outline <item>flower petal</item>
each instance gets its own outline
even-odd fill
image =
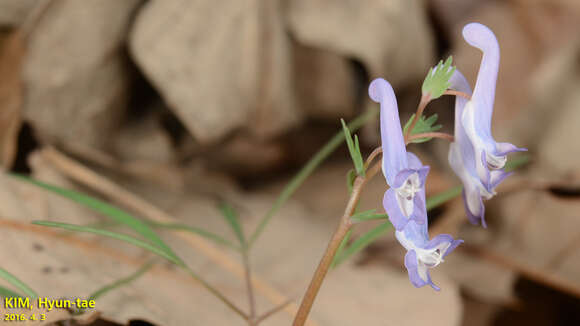
[[[420,160],[414,153],[408,152],[407,151],[407,156],[409,167],[409,168],[414,170],[418,173],[421,187],[424,187],[425,181],[428,174],[430,170],[430,166],[424,166]]]
[[[479,191],[471,189],[467,191],[468,188],[464,188],[462,192],[463,199],[465,210],[467,214],[469,220],[472,224],[477,225],[481,222],[481,223],[484,228],[488,228],[484,217],[485,213],[485,208]]]
[[[498,156],[503,156],[509,153],[514,152],[518,152],[527,151],[527,149],[525,148],[520,148],[510,143],[497,143],[496,146],[497,153],[495,154]]]
[[[396,196],[397,198],[396,189],[390,188],[384,193],[383,204],[384,208],[389,217],[391,223],[397,231],[403,230],[409,221],[409,218],[403,215],[403,213],[400,208]]]
[[[490,186],[492,190],[500,184],[504,179],[513,174],[513,172],[506,172],[502,170],[492,170],[490,173]]]
[[[452,236],[448,234],[441,234],[436,236],[431,240],[427,244],[424,249],[431,249],[435,248],[440,249],[441,253],[441,257],[444,258],[456,248],[460,244],[464,242],[462,239],[454,240]]]
[[[424,264],[420,264],[423,266],[420,266],[416,253],[414,250],[409,250],[405,256],[405,267],[407,268],[409,279],[414,286],[418,288],[426,285],[431,283],[431,281],[428,269]]]
[[[381,139],[383,154],[382,169],[388,184],[392,187],[396,175],[402,170],[408,167],[406,149],[402,132],[397,103],[395,95],[391,85],[385,79],[379,78],[372,81],[369,87],[369,95],[373,101],[380,103],[380,119]]]

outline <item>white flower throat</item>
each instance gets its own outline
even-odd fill
[[[414,203],[413,199],[416,193],[420,191],[420,181],[418,173],[415,172],[408,177],[405,181],[401,187],[395,189],[397,195],[396,197],[398,205],[400,209],[404,216],[408,218],[413,213]]]

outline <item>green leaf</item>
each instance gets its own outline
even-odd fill
[[[182,260],[175,256],[168,253],[164,250],[148,242],[146,242],[128,235],[101,229],[64,223],[47,221],[33,221],[32,224],[63,229],[73,231],[89,233],[100,235],[123,241],[142,248],[162,257],[182,267],[186,267]]]
[[[249,241],[249,245],[253,244],[261,234],[271,219],[283,205],[294,193],[315,170],[318,166],[328,158],[340,145],[344,140],[344,133],[340,130],[336,135],[327,142],[298,172],[289,182],[284,188],[277,198],[272,206],[260,221],[257,227],[252,234]],[[348,129],[355,131],[368,121],[376,117],[379,111],[375,108],[371,107],[363,114],[358,117],[348,124]]]
[[[458,196],[461,194],[463,187],[461,186],[456,186],[452,188],[437,194],[429,197],[426,201],[426,208],[428,211],[437,207]]]
[[[239,218],[234,210],[228,203],[223,203],[219,206],[223,216],[226,220],[233,230],[240,243],[243,248],[247,246],[246,239],[241,226],[239,222]]]
[[[352,228],[348,230],[345,236],[341,242],[338,248],[331,264],[331,268],[333,268],[336,266],[337,262],[337,258],[341,256],[345,246],[346,246],[352,234],[353,229]]]
[[[436,125],[433,124],[437,121],[438,115],[434,114],[427,118],[423,116],[419,118],[411,134],[412,135],[423,133],[439,131],[442,127],[440,124]],[[412,122],[415,117],[414,113],[406,123],[403,129],[403,132],[405,135]],[[432,139],[432,137],[426,137],[422,138],[414,139],[409,142],[413,143],[421,143],[426,142]]]
[[[450,56],[445,62],[445,63],[441,60],[436,67],[430,69],[423,83],[422,88],[422,96],[429,96],[430,99],[435,99],[440,97],[450,86],[449,78],[450,79],[457,67],[451,66],[452,62],[452,57]]]
[[[357,177],[356,172],[354,169],[350,169],[347,173],[346,177],[346,181],[347,187],[349,194],[352,193],[353,188],[354,184],[354,181],[356,178]]]
[[[356,253],[367,247],[370,244],[388,232],[393,226],[389,222],[385,222],[372,229],[364,234],[358,238],[347,248],[343,250],[341,254],[336,256],[334,265],[337,266]]]
[[[216,234],[200,228],[178,223],[171,223],[157,222],[149,220],[144,220],[148,225],[155,229],[161,228],[162,229],[184,231],[198,235],[199,235],[218,244],[224,245],[239,251],[240,247],[234,244],[230,241]],[[84,225],[90,227],[104,229],[108,229],[122,225],[121,223],[114,221],[101,221]]]
[[[154,261],[150,261],[142,266],[141,268],[132,274],[124,278],[122,278],[114,282],[104,286],[99,289],[91,294],[88,298],[88,300],[95,300],[99,298],[109,292],[116,289],[128,284],[134,281],[144,274],[154,265]]]
[[[224,245],[239,251],[240,247],[234,244],[230,241],[214,233],[205,230],[200,228],[178,223],[162,223],[158,222],[148,221],[148,224],[155,228],[160,228],[172,230],[184,231],[196,234],[204,237],[215,242],[215,243]]]
[[[39,295],[27,285],[15,276],[4,269],[0,267],[0,278],[4,279],[23,293],[27,297],[31,297],[29,298],[36,299]],[[15,294],[15,293],[9,290],[6,291],[10,291],[6,293],[10,293]]]
[[[4,287],[0,286],[0,297],[3,298],[24,298],[23,296],[11,290]]]
[[[369,210],[357,213],[351,216],[350,218],[353,223],[357,223],[370,220],[385,219],[389,218],[387,214],[377,214],[375,213],[375,209],[370,209],[372,210]]]
[[[69,199],[93,210],[100,213],[113,220],[122,224],[126,225],[141,235],[157,247],[164,251],[167,256],[171,256],[173,261],[182,261],[144,221],[139,220],[128,213],[114,206],[108,204],[95,198],[77,192],[41,182],[21,175],[13,175],[18,179],[23,180],[50,191],[56,194]]]
[[[355,134],[354,142],[350,132],[343,119],[340,119],[341,122],[347,145],[350,154],[354,164],[357,175],[364,176],[364,166],[362,156],[360,152],[360,148],[357,136]]]

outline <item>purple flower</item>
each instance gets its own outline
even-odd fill
[[[475,154],[474,148],[464,129],[461,120],[466,104],[468,100],[460,96],[456,96],[455,111],[454,142],[451,142],[448,157],[449,163],[456,174],[461,180],[464,186],[463,195],[465,209],[469,219],[472,224],[481,224],[486,227],[484,216],[485,210],[482,198],[489,199],[493,196],[483,184],[476,171]],[[471,89],[467,81],[460,71],[456,70],[450,79],[450,88],[471,95]]]
[[[383,205],[395,230],[402,230],[411,220],[421,225],[426,223],[427,218],[425,204],[425,180],[429,170],[429,166],[423,166],[420,160],[413,154],[407,152],[401,127],[396,99],[391,85],[385,79],[380,78],[372,81],[369,87],[369,94],[372,100],[380,103],[380,122],[383,157],[382,162],[382,171],[390,188],[384,194]]]
[[[476,171],[478,176],[489,193],[494,193],[494,188],[508,175],[503,169],[507,159],[507,154],[516,151],[526,151],[526,149],[517,147],[509,143],[497,143],[491,135],[491,123],[500,55],[498,42],[492,31],[484,25],[477,23],[470,23],[465,26],[463,30],[464,39],[471,45],[482,50],[483,55],[472,99],[466,103],[461,118],[461,123],[474,149]]]
[[[493,33],[486,26],[476,23],[470,23],[463,28],[463,35],[467,42],[483,51],[483,57],[474,91],[470,101],[460,96],[456,96],[455,113],[455,141],[451,144],[448,158],[452,168],[464,184],[463,195],[465,208],[470,222],[474,224],[481,224],[486,227],[484,216],[485,210],[482,199],[489,199],[496,195],[494,188],[510,174],[503,170],[509,152],[526,150],[507,143],[497,143],[491,135],[491,120],[499,61],[499,46]],[[470,86],[464,76],[457,69],[450,79],[450,88],[472,95]]]
[[[440,234],[429,241],[427,222],[420,225],[411,220],[402,231],[396,231],[395,236],[407,251],[405,258],[405,263],[411,283],[416,287],[421,287],[427,285],[438,291],[441,289],[432,282],[430,275],[429,269],[435,267],[445,260],[443,259],[460,244],[464,240],[454,240],[449,234]]]

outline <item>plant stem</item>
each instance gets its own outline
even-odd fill
[[[378,147],[374,149],[368,157],[366,161],[365,162],[364,167],[365,171],[366,171],[374,159],[374,158],[380,154],[382,154],[382,147]]]
[[[303,298],[300,306],[293,323],[293,326],[303,326],[306,321],[317,294],[330,267],[334,257],[344,238],[353,224],[350,218],[354,211],[360,198],[363,189],[365,184],[369,180],[380,170],[381,166],[380,162],[376,164],[367,172],[366,177],[359,176],[355,179],[352,192],[344,213],[334,234],[331,239],[323,256],[312,278],[308,288]]]
[[[251,272],[247,245],[242,250],[242,258],[244,267],[244,271],[246,284],[250,311],[248,320],[250,325],[258,325],[255,321],[256,315],[256,308],[254,290],[253,285],[251,279]]]
[[[412,122],[405,135],[404,136],[405,140],[407,140],[411,134],[412,131],[416,125],[422,114],[427,105],[431,100],[430,96],[428,95],[423,95],[420,100],[416,113]]]
[[[444,95],[460,96],[465,98],[469,100],[471,100],[471,96],[469,94],[462,92],[454,90],[447,89],[443,94]]]
[[[454,136],[446,133],[440,132],[425,132],[427,133],[423,133],[411,135],[406,139],[405,144],[409,144],[412,140],[416,139],[425,138],[439,138],[447,140],[451,142],[455,141],[454,140]]]

